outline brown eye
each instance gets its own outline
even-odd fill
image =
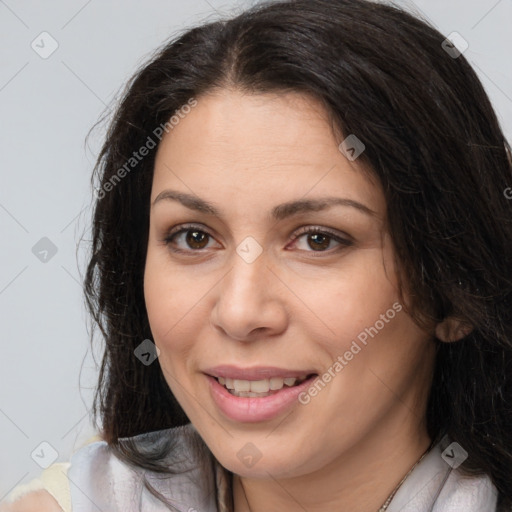
[[[201,253],[202,250],[213,248],[211,243],[215,241],[212,235],[195,225],[181,225],[171,230],[167,236],[163,240],[170,250],[177,253],[188,253],[192,255],[194,253]]]
[[[189,247],[195,249],[202,249],[207,246],[209,235],[206,233],[201,231],[195,230],[187,230],[185,239]]]
[[[329,235],[317,233],[312,234],[308,235],[308,246],[315,250],[324,250],[328,248],[330,244],[331,238]]]
[[[337,233],[329,231],[325,228],[317,227],[308,227],[303,229],[292,238],[295,248],[305,252],[327,253],[330,254],[336,251],[340,251],[347,247],[351,246],[353,242]]]

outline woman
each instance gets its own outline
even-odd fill
[[[98,162],[92,253],[85,283],[89,309],[107,341],[95,405],[104,441],[90,444],[74,454],[70,465],[52,469],[11,505],[13,510],[39,510],[322,511],[508,511],[512,505],[512,345],[511,298],[512,212],[506,191],[512,185],[511,153],[482,85],[460,52],[436,30],[394,7],[359,0],[270,2],[231,19],[194,28],[166,46],[133,77],[113,121]]]

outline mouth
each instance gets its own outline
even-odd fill
[[[299,375],[295,377],[282,377],[278,376],[257,380],[249,380],[237,379],[226,377],[212,377],[232,395],[237,397],[250,398],[261,398],[273,395],[278,393],[284,388],[291,388],[299,385],[317,374],[312,373],[305,375]]]
[[[231,421],[249,423],[269,421],[285,413],[291,408],[297,406],[300,402],[299,398],[314,382],[318,375],[316,372],[308,371],[287,370],[276,368],[263,367],[242,369],[231,366],[224,366],[205,372],[212,400],[222,414]]]

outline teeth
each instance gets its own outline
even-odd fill
[[[247,392],[245,391],[239,392],[232,390],[231,393],[232,394],[239,397],[262,397],[271,395],[273,393],[263,393]]]
[[[268,379],[262,379],[264,380],[252,381],[250,383],[250,391],[254,393],[264,393],[268,392],[270,388],[270,384]],[[239,382],[250,382],[248,381],[236,381]],[[236,391],[237,390],[239,389],[235,387]]]
[[[239,392],[246,391],[246,392],[251,391],[251,382],[246,380],[242,380],[234,379],[233,384],[235,391]]]
[[[289,377],[285,378],[275,377],[254,381],[218,377],[218,382],[229,390],[235,391],[239,396],[258,396],[258,394],[267,393],[270,391],[274,391],[279,390],[286,386],[290,387],[302,382],[306,379],[306,377],[300,378]]]
[[[274,377],[269,380],[269,385],[271,390],[277,390],[281,389],[284,385],[284,379],[278,377]]]

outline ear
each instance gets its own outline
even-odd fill
[[[435,327],[435,334],[437,338],[444,342],[455,342],[460,340],[472,332],[473,326],[466,321],[453,317],[447,317]]]

